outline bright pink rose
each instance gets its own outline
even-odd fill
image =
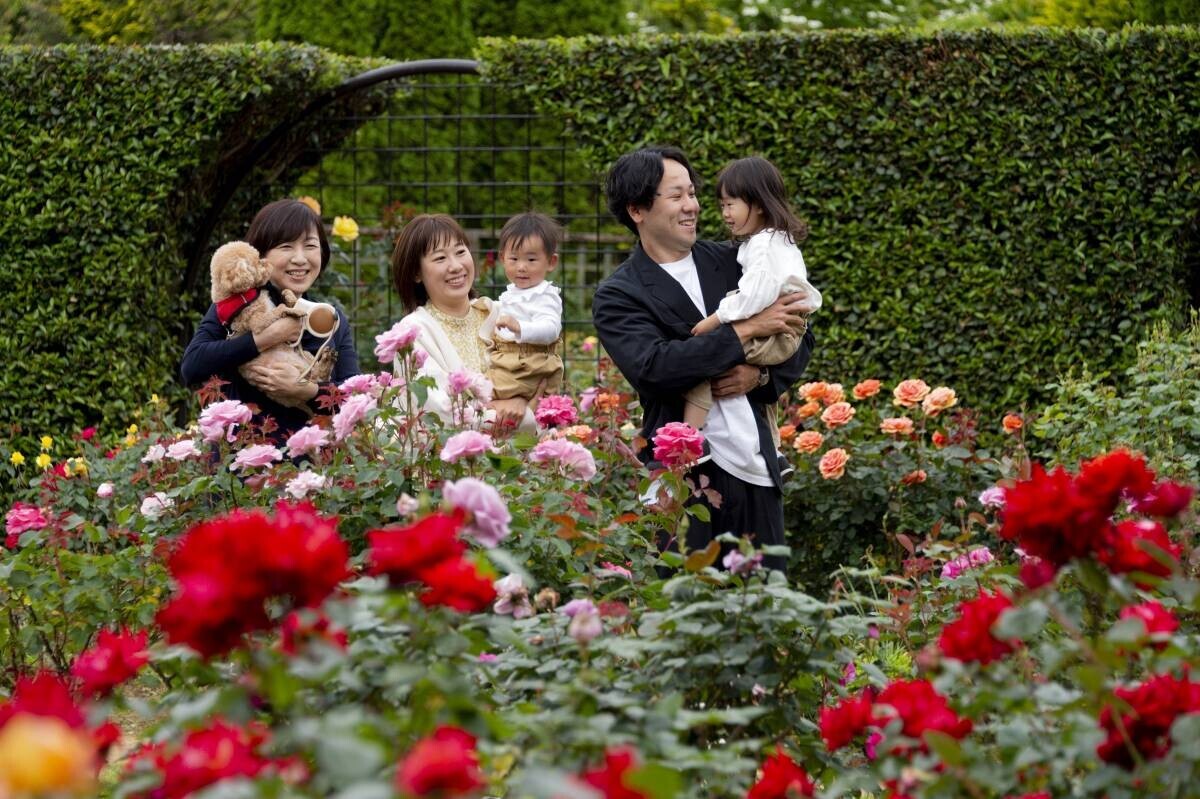
[[[276,447],[265,444],[251,446],[239,451],[231,468],[233,470],[266,467],[282,459],[282,452]]]
[[[453,463],[464,457],[474,457],[490,451],[494,452],[498,451],[490,435],[471,430],[466,430],[451,436],[442,447],[441,460],[448,463]]]
[[[49,521],[39,508],[20,502],[16,502],[6,515],[6,533],[10,536],[19,536],[23,533],[32,530],[40,530],[48,525]]]
[[[368,394],[357,394],[346,399],[333,419],[333,427],[335,440],[340,442],[351,434],[355,426],[363,420],[368,412],[378,407],[376,398]]]
[[[373,352],[380,363],[391,363],[398,352],[411,346],[419,336],[420,330],[416,324],[403,320],[394,325],[391,329],[375,337],[377,344]]]
[[[463,532],[485,548],[493,548],[509,536],[511,516],[506,504],[494,487],[478,479],[467,477],[454,482],[447,482],[443,489],[443,496],[450,505],[469,513]]]
[[[310,453],[314,453],[318,451],[328,443],[329,435],[328,431],[312,425],[308,425],[294,433],[287,439],[286,446],[290,457],[298,457]]]
[[[535,421],[544,427],[554,427],[572,425],[577,421],[577,414],[572,399],[565,395],[549,395],[541,398],[535,412]]]
[[[199,420],[199,427],[205,442],[214,443],[224,438],[227,442],[234,442],[236,435],[235,431],[238,425],[247,423],[252,419],[252,414],[249,408],[241,402],[236,400],[226,400],[211,404],[202,411]]]
[[[704,436],[697,430],[684,422],[670,422],[658,429],[653,438],[653,457],[668,467],[687,465],[698,459],[702,455]]]
[[[536,445],[529,455],[531,461],[538,464],[551,463],[556,464],[564,471],[571,471],[584,480],[589,480],[597,473],[594,458],[589,450],[581,445],[564,439],[547,439]]]
[[[447,378],[447,390],[450,396],[457,396],[468,393],[481,402],[487,403],[491,401],[493,394],[493,385],[486,377],[469,369],[463,368],[450,373]]]
[[[339,385],[339,389],[346,394],[374,394],[377,387],[375,375],[367,373],[351,376]]]

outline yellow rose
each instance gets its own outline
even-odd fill
[[[45,469],[49,467],[52,461],[51,457],[46,453],[44,452],[39,454],[35,460],[35,465],[41,469]]]
[[[359,228],[357,223],[353,218],[345,216],[336,216],[332,228],[332,234],[348,242],[352,242],[359,236]]]
[[[72,459],[73,463],[73,470],[76,475],[81,476],[86,476],[88,473],[88,467],[86,461],[82,458]]]
[[[48,436],[42,436],[40,441],[42,451],[48,451],[53,445],[53,441],[52,437]]]
[[[315,198],[306,195],[296,198],[297,201],[309,207],[315,213],[319,216],[321,213],[321,207],[319,202]]]
[[[10,462],[16,466],[22,466],[26,460],[23,454],[19,451],[13,451],[10,456]]]
[[[127,434],[133,435],[137,433],[139,429],[137,423],[131,423],[127,429]]]
[[[152,393],[150,399],[150,403],[154,405],[159,405],[161,402],[159,397],[156,393]]]
[[[2,785],[17,795],[40,795],[52,793],[69,792],[82,795],[90,792],[93,786],[93,766],[96,754],[92,744],[85,735],[72,729],[60,719],[18,712],[0,730],[0,773],[3,777]]]

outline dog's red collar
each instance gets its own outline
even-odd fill
[[[227,325],[242,309],[248,305],[258,296],[259,290],[256,288],[252,288],[247,291],[229,297],[215,304],[218,319],[222,325]]]

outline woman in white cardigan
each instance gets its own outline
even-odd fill
[[[492,336],[497,313],[495,304],[488,298],[476,298],[473,286],[476,273],[466,234],[452,217],[442,214],[422,214],[410,221],[398,237],[391,261],[393,282],[406,313],[405,320],[417,325],[420,331],[414,346],[428,355],[420,373],[434,378],[438,386],[430,391],[424,408],[450,421],[450,399],[445,387],[449,373],[466,368],[481,375],[487,372],[488,359],[487,348]],[[531,409],[522,397],[492,401],[495,429],[503,433],[517,427],[533,431],[536,427]]]

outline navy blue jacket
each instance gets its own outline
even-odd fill
[[[274,437],[280,440],[306,425],[310,417],[303,409],[280,405],[244,379],[237,368],[260,354],[250,334],[245,334],[229,339],[227,328],[219,322],[214,304],[206,312],[184,353],[181,369],[182,379],[189,388],[197,388],[215,375],[228,382],[222,389],[227,399],[235,399],[258,406],[260,412],[254,422],[261,423],[263,416],[270,416],[279,428]],[[331,377],[334,384],[360,373],[358,359],[348,321],[339,309],[340,326],[329,344],[338,354]],[[300,345],[309,352],[316,354],[323,340],[305,332]],[[281,298],[274,286],[269,285],[268,290],[274,302],[281,303]],[[315,401],[309,404],[312,412],[322,412]]]

